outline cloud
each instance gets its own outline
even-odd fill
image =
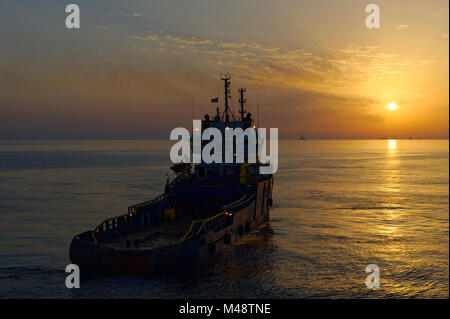
[[[409,29],[409,25],[403,24],[398,24],[400,25],[396,25],[395,28],[398,31],[407,31],[405,30]]]
[[[240,48],[245,47],[248,45],[245,43],[232,43],[222,42],[224,43],[219,43],[218,47],[221,48]]]
[[[171,35],[166,35],[166,39],[171,41],[188,45],[204,45],[213,44],[213,42],[207,39],[201,39],[194,37],[189,37],[185,38],[177,36],[175,37]]]
[[[132,39],[141,40],[158,41],[160,39],[159,36],[155,35],[142,36],[138,36],[134,35],[136,36],[132,36]]]
[[[374,81],[379,81],[391,75],[397,75],[409,72],[409,68],[422,66],[436,62],[431,59],[406,59],[400,55],[389,52],[378,46],[364,46],[353,44],[338,50],[320,53],[311,49],[301,48],[288,50],[252,42],[227,42],[193,36],[184,37],[150,30],[150,36],[134,36],[135,39],[152,40],[164,39],[167,54],[171,53],[180,58],[186,57],[189,61],[200,61],[209,68],[220,73],[225,67],[227,71],[236,74],[249,85],[260,85],[264,83],[273,88],[293,88],[297,90],[305,90],[345,96],[352,95],[371,86]]]
[[[246,43],[226,42],[222,42],[218,44],[219,49],[220,48],[231,48],[236,49],[243,48],[258,49],[264,51],[270,52],[274,52],[279,51],[279,48],[273,47],[264,47],[258,44],[252,43]]]

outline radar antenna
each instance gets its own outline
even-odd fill
[[[246,103],[246,99],[244,98],[244,94],[246,91],[246,89],[245,88],[242,88],[238,89],[238,91],[240,93],[240,97],[239,101],[240,105],[240,109],[239,113],[241,114],[241,121],[244,121],[244,114],[248,111],[244,110],[244,104]]]
[[[230,91],[229,91],[231,75],[229,73],[225,73],[220,75],[222,80],[224,81],[225,93],[225,121],[228,122],[229,122],[229,110],[228,99]]]

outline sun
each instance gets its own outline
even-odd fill
[[[397,109],[397,107],[396,103],[392,102],[388,105],[389,110],[393,111]]]

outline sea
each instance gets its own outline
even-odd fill
[[[74,235],[93,228],[106,218],[126,213],[128,206],[150,199],[162,193],[171,165],[169,155],[171,142],[150,140],[40,140],[0,141],[0,298],[334,298],[449,298],[449,140],[279,140],[279,169],[275,175],[271,219],[268,225],[242,239],[212,266],[194,273],[169,277],[143,277],[128,275],[109,277],[102,276],[82,278],[80,289],[68,289],[65,284],[69,245]],[[367,288],[367,265],[375,265],[379,271],[379,288]]]

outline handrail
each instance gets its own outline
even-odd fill
[[[156,203],[160,201],[161,201],[169,196],[169,194],[162,194],[160,195],[159,195],[155,198],[151,200],[139,203],[128,207],[129,211],[129,213],[134,213],[129,209],[131,208],[135,209],[138,208],[152,204]]]
[[[252,195],[247,198],[244,198],[248,195],[247,193],[244,197],[237,201],[230,204],[224,206],[224,209],[231,209],[237,207],[242,204],[253,199],[255,196],[254,192]]]
[[[152,200],[140,203],[129,207],[129,212],[125,214],[106,219],[101,222],[91,233],[91,237],[97,245],[98,238],[95,235],[96,233],[105,234],[109,233],[109,223],[111,222],[113,231],[121,230],[123,225],[122,221],[125,221],[125,225],[130,225],[129,220],[137,215],[140,211],[136,208],[153,205],[171,196],[167,194],[161,194]],[[249,197],[246,193],[238,200],[227,205],[223,206],[223,211],[214,216],[199,220],[194,220],[185,234],[178,242],[182,242],[193,238],[202,232],[206,224],[211,222],[214,220],[219,218],[224,215],[229,215],[226,210],[234,208],[253,198],[254,194]],[[193,233],[195,226],[201,223],[200,227]],[[104,228],[106,224],[106,230]]]
[[[247,194],[243,194],[245,195],[236,201],[226,205],[224,206],[231,206],[244,200],[246,196],[247,198],[248,194],[246,193]]]
[[[196,220],[192,222],[190,227],[188,231],[178,242],[179,243],[186,241],[198,235],[201,231],[206,223],[225,214],[226,213],[222,212],[212,217],[200,220]],[[195,234],[189,235],[189,234],[192,230],[195,223],[202,223],[201,225]]]
[[[189,240],[195,237],[199,234],[200,234],[204,227],[207,223],[224,215],[228,215],[229,214],[225,211],[225,207],[230,207],[236,206],[241,203],[245,201],[248,194],[245,194],[243,197],[236,201],[224,206],[224,211],[223,211],[216,215],[215,216],[199,220],[194,220],[191,224],[188,230],[185,234],[178,242],[179,243]],[[194,228],[194,226],[199,223],[202,223],[198,230],[193,234],[190,234]],[[252,196],[248,199],[250,199],[254,196]]]
[[[103,228],[106,223],[107,226],[110,222],[114,225],[116,221],[118,221],[121,219],[128,220],[136,215],[137,215],[138,211],[136,208],[138,208],[149,205],[153,205],[169,197],[169,195],[167,194],[162,194],[149,201],[144,202],[131,206],[128,208],[129,212],[125,214],[120,215],[105,219],[96,227],[94,229],[91,233],[92,238],[93,238],[95,243],[97,244],[97,239],[94,233],[101,233],[103,232]],[[130,208],[135,208],[131,211]]]

